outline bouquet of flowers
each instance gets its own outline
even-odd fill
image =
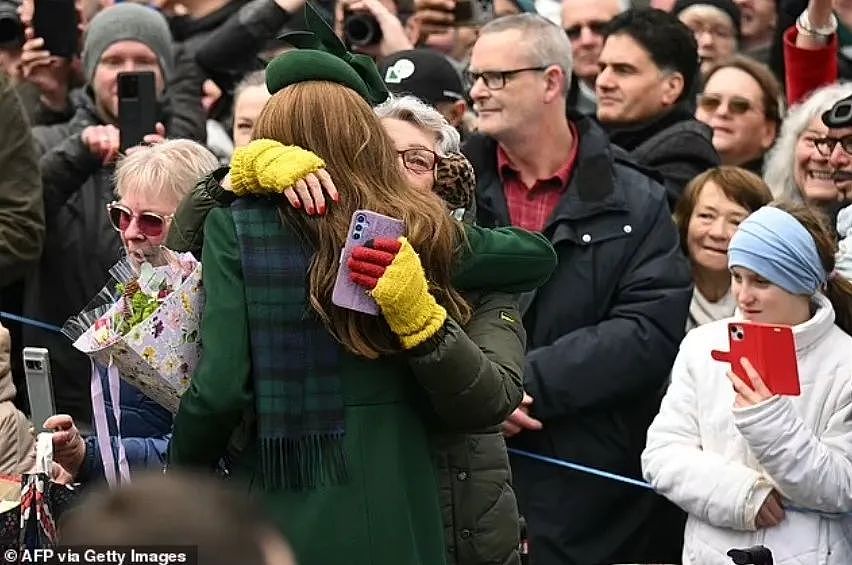
[[[176,413],[181,395],[186,391],[200,355],[199,325],[204,303],[204,295],[201,285],[201,264],[189,253],[179,254],[163,249],[161,262],[143,264],[137,271],[126,258],[110,270],[112,279],[84,311],[67,321],[62,332],[74,341],[74,347],[87,354],[98,364],[105,367],[115,367],[120,377],[140,389],[144,394],[172,412]]]

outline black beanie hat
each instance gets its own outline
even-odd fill
[[[683,11],[690,7],[703,5],[715,8],[727,14],[732,20],[737,38],[739,39],[741,35],[741,12],[735,3],[731,0],[677,0],[672,10],[672,14],[677,16]]]

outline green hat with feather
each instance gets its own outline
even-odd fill
[[[309,1],[305,7],[306,32],[292,32],[283,35],[279,38],[297,48],[284,52],[269,63],[266,69],[266,82],[268,90],[272,94],[292,84],[308,81],[329,81],[348,87],[355,91],[371,105],[378,105],[388,98],[388,92],[374,61],[369,56],[350,53],[331,28],[313,7]]]

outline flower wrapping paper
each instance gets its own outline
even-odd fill
[[[124,309],[123,297],[96,323],[74,342],[73,346],[91,357],[98,363],[108,367],[111,362],[118,368],[121,378],[138,388],[147,396],[173,413],[177,412],[181,395],[187,390],[201,354],[200,331],[200,322],[203,311],[205,295],[201,283],[201,263],[196,263],[194,269],[178,287],[165,298],[154,313],[121,336],[109,331],[114,314]]]

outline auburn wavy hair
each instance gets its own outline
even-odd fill
[[[456,255],[465,240],[461,225],[450,217],[442,200],[432,192],[418,190],[407,183],[400,170],[396,149],[369,105],[352,90],[332,82],[309,81],[291,85],[278,92],[269,100],[257,120],[253,133],[253,139],[265,138],[309,149],[322,158],[341,195],[340,202],[330,206],[324,216],[309,216],[286,205],[280,206],[282,220],[309,242],[314,251],[308,274],[310,303],[331,333],[351,352],[370,359],[401,352],[400,342],[381,316],[372,316],[334,306],[331,299],[341,250],[345,243],[352,214],[355,210],[366,209],[405,221],[408,240],[419,255],[428,279],[430,291],[453,319],[463,325],[470,319],[470,307],[451,285],[451,277]]]

